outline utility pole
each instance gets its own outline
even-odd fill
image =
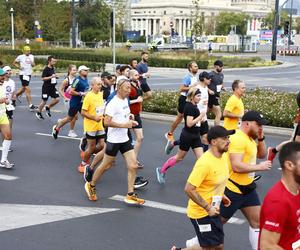
[[[116,15],[115,0],[113,0],[113,4],[112,8],[113,14],[112,12],[113,22],[113,28],[112,26],[113,30],[113,71],[115,72],[116,56]]]
[[[72,0],[72,48],[76,48],[76,21],[75,6],[75,0]]]
[[[292,37],[292,25],[293,19],[292,21],[293,9],[293,0],[291,0],[290,15],[290,21],[289,26],[290,24],[289,31],[289,36],[288,45],[289,49],[292,42],[291,35]]]
[[[272,45],[272,50],[271,59],[272,61],[276,61],[277,45],[277,35],[278,29],[279,13],[279,0],[276,0],[275,5],[275,9],[274,26],[273,34]]]

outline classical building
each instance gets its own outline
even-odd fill
[[[184,0],[186,1],[178,0],[166,1],[158,0],[142,0],[131,4],[130,29],[134,31],[140,31],[140,34],[146,36],[151,36],[170,32],[172,27],[177,32],[179,36],[184,37],[187,31],[192,29],[195,6],[192,0]],[[210,16],[212,17],[223,11],[240,13],[241,12],[251,15],[253,18],[252,22],[249,22],[248,27],[253,30],[257,30],[260,26],[261,20],[274,8],[275,0],[198,0],[198,5],[200,10],[206,21],[208,21]]]

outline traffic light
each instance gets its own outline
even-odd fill
[[[286,21],[284,25],[284,35],[288,35],[289,33],[289,28],[290,22],[288,21]]]

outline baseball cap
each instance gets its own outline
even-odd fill
[[[111,74],[109,72],[105,71],[101,74],[101,78],[103,78],[111,76]]]
[[[212,78],[210,73],[209,73],[205,71],[203,71],[203,72],[199,74],[199,78],[201,81],[201,78],[211,79]]]
[[[83,70],[88,70],[90,69],[86,66],[84,65],[80,65],[82,66],[79,66],[78,71],[79,72]]]
[[[6,72],[11,70],[11,67],[9,66],[5,66],[4,68],[3,66],[3,70]]]
[[[242,121],[255,121],[260,125],[266,125],[268,123],[266,119],[264,117],[260,112],[251,110],[251,111],[246,112],[242,118]]]
[[[1,67],[0,70],[0,76],[2,76],[6,74],[6,70],[5,72]]]
[[[223,62],[220,60],[216,60],[214,63],[215,66],[223,67]]]
[[[120,64],[116,66],[116,70],[121,70],[119,69],[123,66]]]
[[[23,48],[23,52],[27,52],[31,51],[30,47],[28,46],[24,46]]]
[[[207,136],[209,143],[210,143],[212,139],[223,138],[221,137],[226,137],[235,133],[235,130],[227,130],[222,126],[215,126],[211,128],[210,129],[207,134]]]

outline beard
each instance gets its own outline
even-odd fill
[[[215,70],[218,72],[219,73],[223,72],[222,71],[222,69],[219,68]]]

